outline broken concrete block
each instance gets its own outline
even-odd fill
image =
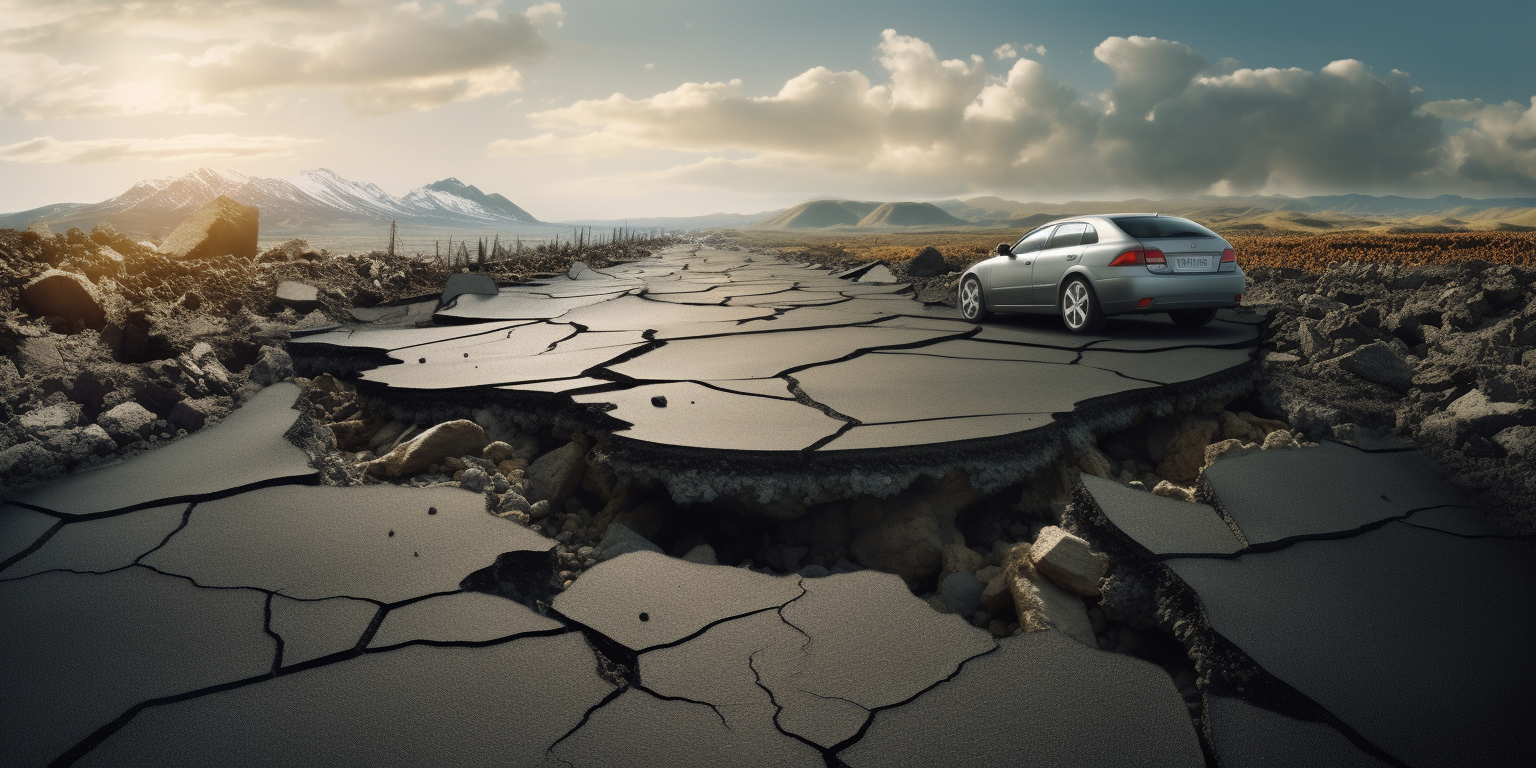
[[[55,269],[50,269],[25,284],[20,291],[21,307],[31,315],[37,317],[59,317],[71,326],[78,320],[86,327],[100,330],[105,324],[105,313],[95,287],[84,277],[78,274]]]
[[[185,259],[195,259],[230,255],[241,258],[252,258],[256,257],[259,222],[259,212],[257,208],[239,204],[226,196],[220,195],[203,207],[188,216],[159,247],[159,253]]]
[[[1107,569],[1109,559],[1104,555],[1093,551],[1087,541],[1056,526],[1048,526],[1042,530],[1028,551],[1028,558],[1035,569],[1059,585],[1082,596],[1096,596],[1102,593],[1098,583]]]
[[[588,448],[581,443],[574,441],[541,456],[528,467],[525,474],[528,490],[527,496],[531,501],[548,500],[554,505],[559,506],[577,490],[587,466],[585,457]]]
[[[277,287],[275,295],[275,302],[280,305],[292,309],[301,315],[306,315],[323,307],[316,287],[298,281],[281,281]]]
[[[1080,597],[1043,576],[1030,565],[1022,544],[1010,551],[1009,563],[1003,576],[1012,596],[1019,625],[1026,632],[1037,632],[1056,629],[1090,647],[1096,647],[1097,642],[1085,607]]]
[[[368,464],[368,472],[375,476],[395,478],[417,474],[445,458],[451,456],[473,455],[481,451],[486,443],[484,431],[474,422],[462,419],[436,425]]]

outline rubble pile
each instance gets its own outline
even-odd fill
[[[1353,442],[1390,438],[1420,447],[1450,473],[1452,482],[1475,492],[1519,533],[1536,533],[1536,528],[1536,381],[1536,304],[1529,296],[1536,268],[1474,261],[1406,268],[1389,263],[1340,262],[1320,274],[1283,269],[1254,271],[1246,301],[1273,313],[1260,394],[1264,403],[1310,435]]]

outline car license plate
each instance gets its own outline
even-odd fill
[[[1175,259],[1175,268],[1181,271],[1187,271],[1210,270],[1210,261],[1209,257],[1201,256],[1197,257],[1191,256],[1177,256]]]

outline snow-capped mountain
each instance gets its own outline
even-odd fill
[[[108,222],[120,231],[157,235],[168,233],[188,214],[221,195],[260,209],[262,230],[330,229],[386,225],[393,220],[406,227],[516,231],[527,226],[543,224],[502,195],[485,193],[452,177],[411,190],[401,197],[392,196],[374,184],[349,180],[328,169],[305,170],[293,179],[260,178],[229,171],[221,173],[204,168],[185,175],[140,181],[119,196],[95,204],[58,204],[11,214],[0,214],[0,227],[24,228],[39,220],[58,232],[73,226],[88,230],[97,223]]]

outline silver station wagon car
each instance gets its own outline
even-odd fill
[[[1059,314],[1069,331],[1090,333],[1101,329],[1107,316],[1166,312],[1179,327],[1198,327],[1212,321],[1217,309],[1239,304],[1245,283],[1231,244],[1214,232],[1188,219],[1151,213],[1130,213],[1075,217],[1052,222],[1032,230],[1012,246],[1000,243],[995,256],[968,269],[959,280],[959,306],[965,319],[980,323],[996,312]]]

